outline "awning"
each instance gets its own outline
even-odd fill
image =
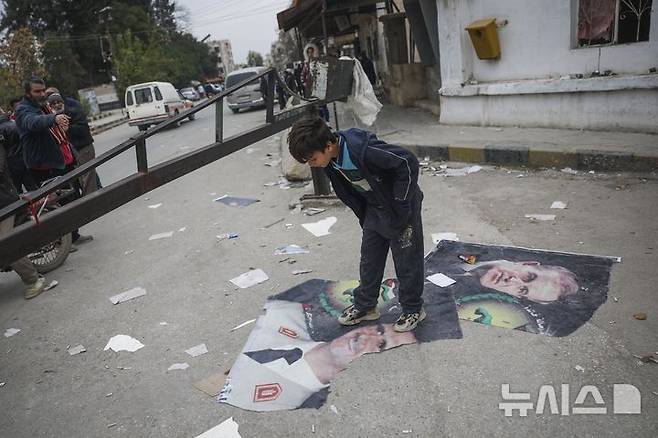
[[[323,36],[322,19],[323,0],[294,0],[289,8],[277,14],[277,19],[280,29],[284,31],[297,27],[302,34],[307,37]],[[349,15],[359,13],[370,13],[375,12],[376,4],[382,2],[374,0],[326,0],[325,22],[327,29],[327,36],[335,36],[353,32],[355,27],[350,24]]]

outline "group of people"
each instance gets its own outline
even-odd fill
[[[45,183],[95,158],[93,139],[87,118],[79,102],[72,98],[62,95],[56,87],[47,87],[43,79],[32,77],[23,82],[24,97],[13,99],[10,103],[12,111],[6,112],[0,107],[0,192],[0,208],[4,208],[19,199],[22,193],[35,190]],[[26,256],[11,265],[26,285],[25,298],[30,299],[40,294],[45,289],[45,279],[39,274]],[[100,181],[95,171],[91,170],[73,184],[73,198],[77,199],[100,188]],[[0,236],[10,232],[17,218],[12,216],[0,222]],[[73,244],[78,245],[91,241],[94,237],[83,235],[76,230],[72,234]],[[63,199],[62,203],[70,202],[70,199]]]

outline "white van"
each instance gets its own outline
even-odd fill
[[[260,80],[256,79],[237,91],[227,96],[227,105],[234,113],[238,113],[240,109],[244,108],[261,107],[265,107],[265,101],[261,89]],[[226,76],[225,83],[225,89],[229,89],[238,83],[255,76],[265,70],[265,67],[251,67],[233,71]]]
[[[145,131],[150,125],[159,123],[169,118],[177,115],[189,107],[185,100],[177,91],[171,83],[165,82],[149,82],[129,86],[126,90],[125,97],[125,103],[129,118],[129,125],[138,127],[140,131]],[[194,114],[190,114],[189,120],[194,120]]]

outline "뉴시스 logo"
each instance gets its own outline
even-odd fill
[[[499,403],[499,409],[504,411],[506,417],[514,416],[516,411],[520,417],[526,417],[529,411],[534,410],[536,414],[540,415],[546,412],[555,415],[559,414],[563,416],[573,415],[594,414],[604,415],[608,413],[608,408],[598,388],[593,385],[585,385],[580,388],[572,406],[570,402],[570,384],[560,384],[560,404],[554,386],[550,385],[542,385],[539,390],[535,406],[532,402],[530,393],[522,392],[510,392],[510,384],[501,384],[501,395],[505,402]],[[641,414],[641,393],[636,387],[630,384],[613,384],[612,414]],[[589,398],[593,400],[595,406],[584,406]]]

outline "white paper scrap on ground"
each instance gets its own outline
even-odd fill
[[[450,232],[441,232],[439,233],[432,233],[431,235],[433,243],[436,244],[440,242],[441,240],[458,241],[460,240],[456,233]]]
[[[314,271],[310,270],[295,270],[291,272],[293,273],[291,274],[296,275],[300,275],[310,273]]]
[[[186,231],[186,227],[182,227],[177,231],[182,232]]]
[[[260,283],[267,281],[269,278],[265,272],[261,269],[254,269],[240,275],[229,281],[240,288],[247,288]]]
[[[141,287],[136,287],[111,297],[108,299],[115,305],[135,298],[146,295],[146,290]]]
[[[246,321],[230,329],[231,332],[241,328],[252,323],[256,321],[256,319],[253,319]]]
[[[52,280],[49,285],[44,288],[44,291],[47,291],[52,289],[58,286],[58,281],[56,280]]]
[[[134,352],[140,349],[145,346],[140,341],[136,339],[126,335],[116,335],[110,339],[104,349],[104,351],[111,349],[116,352],[123,351]]]
[[[199,435],[195,438],[242,438],[238,431],[239,425],[233,420],[233,416],[218,425]]]
[[[208,350],[204,342],[201,344],[197,345],[186,350],[184,351],[188,354],[193,357],[195,357],[208,353]]]
[[[184,370],[188,368],[189,368],[189,364],[185,362],[186,363],[175,363],[170,366],[167,370],[167,371],[178,370]]]
[[[86,348],[84,346],[79,344],[79,345],[72,347],[67,350],[68,352],[71,356],[81,353],[86,352]]]
[[[317,222],[313,223],[309,223],[301,224],[304,228],[315,236],[320,237],[331,234],[329,230],[337,221],[337,218],[332,216],[321,220]]]
[[[578,174],[578,171],[570,168],[571,167],[568,167],[561,169],[561,172],[575,175]]]
[[[152,209],[156,209],[162,205],[162,203],[158,203],[158,204],[149,205],[148,208]]]
[[[174,234],[173,231],[170,231],[166,232],[153,235],[149,237],[149,241],[154,240],[166,238],[170,238]]]
[[[453,279],[441,273],[437,273],[427,277],[427,280],[440,287],[447,287],[457,282]]]
[[[330,407],[330,409],[334,414],[339,415],[338,410],[336,406],[332,404]]]
[[[21,331],[21,329],[13,328],[7,328],[4,334],[5,337],[9,337],[13,336]]]
[[[281,247],[277,247],[275,250],[274,255],[280,255],[301,254],[306,254],[310,252],[308,250],[303,248],[298,245],[291,244],[286,246]]]
[[[553,209],[565,209],[567,206],[567,204],[563,202],[559,201],[555,201],[551,204],[550,208]]]
[[[555,220],[556,216],[555,215],[545,214],[525,214],[525,217],[533,220],[542,221],[551,221]]]

